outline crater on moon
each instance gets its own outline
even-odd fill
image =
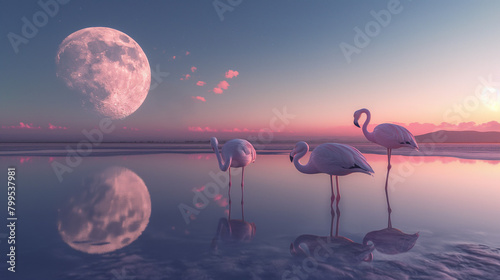
[[[85,179],[83,185],[78,188],[59,211],[58,230],[64,242],[74,249],[91,254],[99,254],[111,252],[124,247],[135,241],[142,233],[148,225],[151,212],[151,202],[148,190],[142,179],[135,173],[127,168],[119,167],[111,167]]]
[[[114,119],[122,119],[135,112],[143,103],[148,93],[151,80],[151,71],[147,57],[137,42],[126,34],[115,29],[103,27],[90,27],[74,32],[64,39],[59,48],[56,56],[57,76],[63,80],[70,89],[78,91],[81,95],[81,99],[85,107],[92,109],[102,116]]]

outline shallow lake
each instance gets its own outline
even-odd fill
[[[493,279],[500,274],[500,167],[499,161],[438,156],[411,157],[394,154],[388,191],[392,210],[390,227],[384,187],[388,158],[383,154],[365,154],[376,175],[353,174],[339,178],[341,199],[333,220],[330,205],[330,177],[324,174],[310,175],[299,173],[291,163],[285,151],[258,154],[256,162],[245,168],[244,202],[242,206],[241,171],[232,169],[231,208],[229,213],[227,174],[219,171],[215,155],[207,150],[175,148],[159,153],[146,149],[127,149],[118,153],[103,152],[84,157],[59,179],[53,169],[54,161],[67,166],[64,150],[45,152],[45,148],[23,156],[11,147],[0,159],[0,179],[6,183],[0,197],[6,206],[8,167],[16,167],[16,274],[10,279],[364,279]],[[7,232],[4,225],[0,231],[1,269],[6,270]],[[1,207],[0,218],[7,224],[7,207]]]

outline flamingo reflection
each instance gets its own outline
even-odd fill
[[[340,212],[337,205],[337,218],[335,234],[333,236],[333,225],[335,218],[335,213],[331,205],[331,213],[330,236],[320,236],[307,234],[301,235],[295,239],[293,243],[290,244],[290,251],[293,256],[302,257],[314,257],[317,261],[327,263],[337,263],[335,262],[355,264],[362,262],[370,262],[373,258],[372,252],[375,248],[371,245],[357,243],[350,239],[339,235],[339,226]]]
[[[368,245],[369,242],[373,243],[376,250],[382,253],[391,255],[403,253],[407,252],[413,248],[419,236],[418,232],[414,234],[407,234],[396,228],[392,228],[391,216],[391,212],[388,208],[388,224],[387,228],[380,230],[372,231],[366,234],[363,240],[363,245]],[[386,197],[388,206],[389,204],[389,199],[390,198]]]
[[[254,237],[256,233],[256,228],[255,223],[252,223],[245,221],[244,214],[244,204],[242,200],[242,207],[241,211],[242,219],[231,219],[231,199],[229,193],[229,207],[228,218],[221,218],[219,221],[215,236],[212,240],[211,244],[211,248],[212,252],[216,252],[220,241],[227,243],[250,242]]]

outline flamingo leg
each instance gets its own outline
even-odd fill
[[[392,166],[391,167],[390,161],[391,157],[392,149],[388,148],[387,150],[388,158],[388,170],[390,170]]]
[[[242,175],[241,188],[242,192],[241,205],[243,205],[244,201],[244,192],[243,194],[244,188],[244,167],[242,167]]]
[[[388,228],[392,228],[391,215],[391,210],[388,214]]]
[[[391,214],[392,210],[390,206],[388,194],[388,183],[389,173],[391,168],[390,161],[391,153],[391,149],[388,149],[388,166],[386,178],[385,187],[385,191],[387,204],[389,216]]]
[[[244,207],[243,209],[244,203],[244,165],[242,168],[242,173],[241,190],[241,199],[242,215],[242,219],[244,222]]]
[[[336,232],[335,236],[338,236],[339,228],[340,212],[339,206],[339,202],[341,198],[339,187],[338,176],[336,176],[336,184],[337,192],[336,205],[337,217],[336,228]]]
[[[335,212],[333,208],[333,203],[335,199],[333,184],[333,175],[330,176],[331,186],[331,206],[331,223],[330,232],[330,236],[333,236],[333,223],[335,216]]]
[[[336,232],[335,236],[338,237],[339,231],[339,225],[340,217],[341,213],[339,208],[338,207],[336,208],[337,214],[336,228]]]
[[[231,212],[231,205],[232,201],[231,200],[231,170],[229,166],[229,186],[228,193],[229,207],[229,211],[228,220],[230,220]]]
[[[338,208],[339,202],[341,198],[340,191],[339,192],[339,187],[338,176],[336,176],[336,187],[337,191],[336,204],[337,212],[338,210]]]
[[[330,182],[331,180],[331,207],[333,210],[333,204],[335,200],[335,197],[333,183],[333,175],[331,175],[330,180],[331,178]]]

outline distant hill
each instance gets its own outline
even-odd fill
[[[500,143],[500,132],[489,132],[467,131],[451,131],[442,130],[438,131],[421,135],[415,136],[417,142],[426,142],[431,141],[437,143]]]

